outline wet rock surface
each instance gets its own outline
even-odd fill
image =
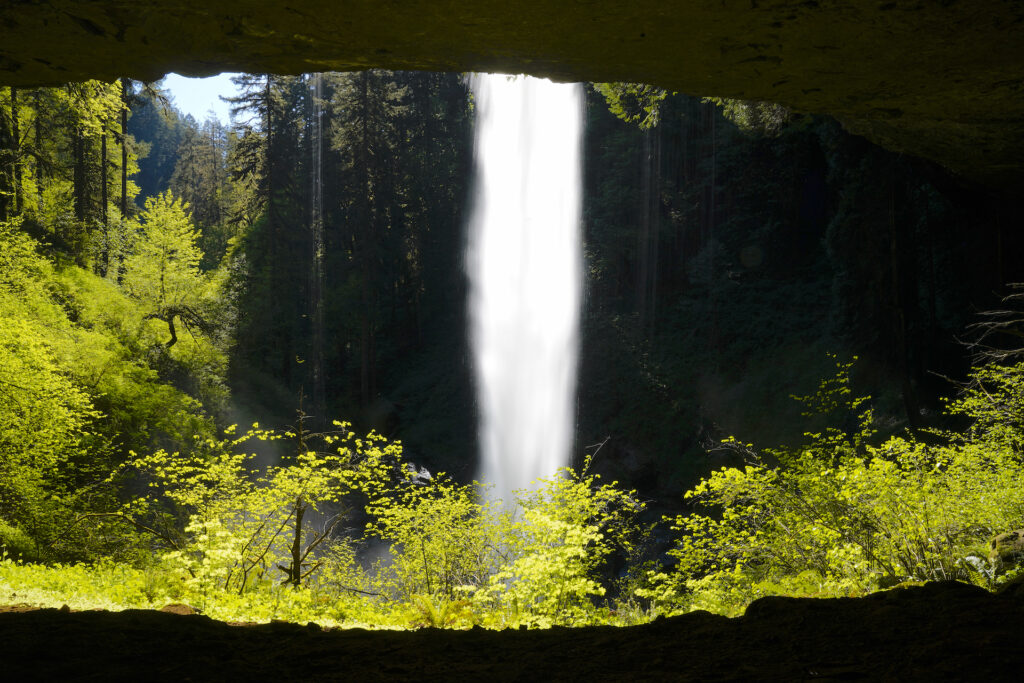
[[[1006,188],[1024,179],[1024,62],[1020,38],[1024,20],[1024,4],[1010,0],[947,0],[936,2],[866,0],[632,1],[551,2],[547,0],[479,0],[472,2],[336,0],[239,0],[229,3],[183,0],[138,3],[119,0],[12,0],[0,8],[0,83],[15,85],[57,84],[76,79],[127,76],[151,80],[171,70],[199,76],[228,70],[285,73],[368,68],[526,72],[568,80],[652,82],[688,94],[778,101],[802,111],[833,114],[853,130],[889,148],[934,160],[970,178]]]
[[[138,610],[121,612],[68,612],[10,607],[0,614],[0,653],[4,680],[145,680],[149,681],[254,680],[379,681],[631,681],[646,680],[743,681],[850,680],[951,681],[960,680],[1017,681],[1024,658],[1018,639],[1024,630],[1024,599],[1011,593],[994,595],[970,586],[948,583],[891,590],[861,599],[824,600],[768,598],[753,603],[742,618],[730,619],[699,612],[631,628],[601,627],[536,631],[453,631],[373,632],[361,630],[324,631],[317,627],[278,623],[256,626],[232,626],[200,616]]]

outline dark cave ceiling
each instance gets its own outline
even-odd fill
[[[48,85],[89,78],[110,79],[123,75],[150,81],[169,71],[201,76],[224,71],[291,73],[369,68],[526,72],[566,80],[649,82],[690,94],[778,101],[800,111],[831,114],[852,130],[886,147],[933,160],[970,179],[1005,188],[1024,180],[1024,4],[1015,0],[467,0],[152,0],[4,0],[0,16],[0,83],[17,86]]]

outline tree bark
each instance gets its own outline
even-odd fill
[[[7,163],[7,159],[11,146],[9,142],[10,132],[6,114],[0,109],[0,222],[8,219],[11,208],[11,198],[13,191],[11,187],[13,175]]]
[[[14,203],[14,215],[21,215],[23,208],[21,153],[21,143],[19,121],[19,110],[17,98],[17,88],[10,86],[11,108],[12,158]]]
[[[86,170],[84,134],[80,126],[75,128],[73,146],[74,168],[73,172],[74,210],[76,219],[80,222],[85,222],[86,214],[87,192],[86,188],[87,176]]]
[[[37,88],[34,93],[35,115],[33,126],[34,130],[35,146],[36,175],[35,179],[37,198],[37,206],[40,213],[42,212],[44,203],[43,186],[44,171],[42,137],[42,114],[41,91]]]
[[[127,203],[127,180],[128,166],[127,125],[129,101],[128,84],[128,78],[121,78],[121,91],[122,105],[120,115],[120,120],[121,164],[120,170],[121,178],[120,212],[123,219],[128,218]]]
[[[302,579],[302,524],[306,508],[303,498],[301,496],[296,499],[295,506],[295,527],[293,540],[291,551],[292,560],[291,562],[289,582],[296,587],[299,587]]]
[[[103,229],[103,244],[99,266],[99,273],[102,277],[106,277],[109,266],[109,244],[110,240],[109,229],[108,200],[108,177],[107,130],[105,125],[101,137],[101,161],[100,165],[101,173],[101,218]]]
[[[917,373],[912,344],[917,320],[918,290],[916,271],[916,246],[913,233],[914,228],[902,217],[896,217],[896,194],[898,188],[902,195],[906,193],[906,188],[902,186],[893,173],[891,180],[889,220],[894,346],[895,358],[901,382],[901,392],[905,411],[911,431],[915,433],[922,427],[917,389]]]
[[[311,96],[310,145],[312,172],[312,182],[310,202],[311,254],[309,310],[312,329],[312,374],[314,415],[317,425],[326,428],[326,394],[324,372],[324,283],[323,279],[324,229],[322,193],[323,149],[323,114],[321,100],[323,95],[322,74],[312,74]]]
[[[360,146],[364,188],[362,225],[362,242],[360,246],[361,300],[360,326],[361,330],[361,360],[360,377],[361,403],[364,408],[368,407],[376,395],[375,344],[373,321],[376,310],[373,288],[374,258],[377,234],[377,213],[374,203],[376,194],[375,175],[370,165],[375,161],[374,150],[370,139],[371,115],[369,72],[360,73],[360,107],[362,112],[361,129],[362,145]]]

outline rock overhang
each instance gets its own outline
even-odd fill
[[[112,79],[123,75],[150,81],[170,71],[196,76],[228,71],[287,73],[371,68],[522,72],[565,80],[648,82],[689,94],[776,101],[800,111],[833,115],[853,131],[889,148],[935,161],[968,179],[1003,188],[1020,185],[1024,170],[1024,4],[1010,0],[740,0],[484,0],[236,0],[227,4],[200,0],[48,0],[8,0],[0,14],[0,83],[17,86],[50,85],[89,78]]]

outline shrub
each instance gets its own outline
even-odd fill
[[[650,574],[651,584],[638,593],[670,610],[700,608],[733,613],[758,596],[775,590],[807,595],[856,595],[901,582],[952,579],[988,584],[995,579],[982,562],[985,540],[996,532],[1020,526],[1024,512],[1017,490],[1023,471],[1020,452],[1021,434],[1011,421],[992,417],[994,411],[1019,407],[1020,367],[989,367],[974,371],[976,380],[984,377],[985,389],[978,384],[952,405],[952,411],[975,418],[975,428],[967,435],[935,434],[943,439],[937,446],[907,437],[894,437],[877,446],[868,445],[874,433],[866,398],[854,398],[849,388],[849,363],[838,363],[836,376],[822,383],[817,395],[801,398],[811,415],[855,414],[856,426],[846,431],[831,427],[821,433],[808,433],[804,446],[759,452],[732,439],[726,445],[744,451],[750,465],[716,471],[686,494],[698,511],[672,519],[672,527],[681,539],[670,554],[679,562],[673,571]]]
[[[346,539],[335,532],[346,515],[346,497],[363,487],[366,480],[378,478],[390,461],[398,459],[401,448],[374,435],[358,440],[343,422],[336,433],[313,435],[304,432],[302,415],[295,431],[279,432],[259,429],[258,425],[240,437],[205,441],[189,455],[163,451],[131,460],[118,474],[123,476],[133,471],[147,479],[153,492],[126,505],[121,514],[152,533],[167,567],[182,574],[191,594],[204,605],[217,592],[232,592],[240,596],[270,584],[285,583],[297,588],[333,562],[335,571],[343,549],[325,554],[330,546],[344,546]],[[291,442],[295,449],[281,464],[262,468],[255,466],[256,454],[243,452],[249,442]],[[314,439],[330,451],[310,448]]]

